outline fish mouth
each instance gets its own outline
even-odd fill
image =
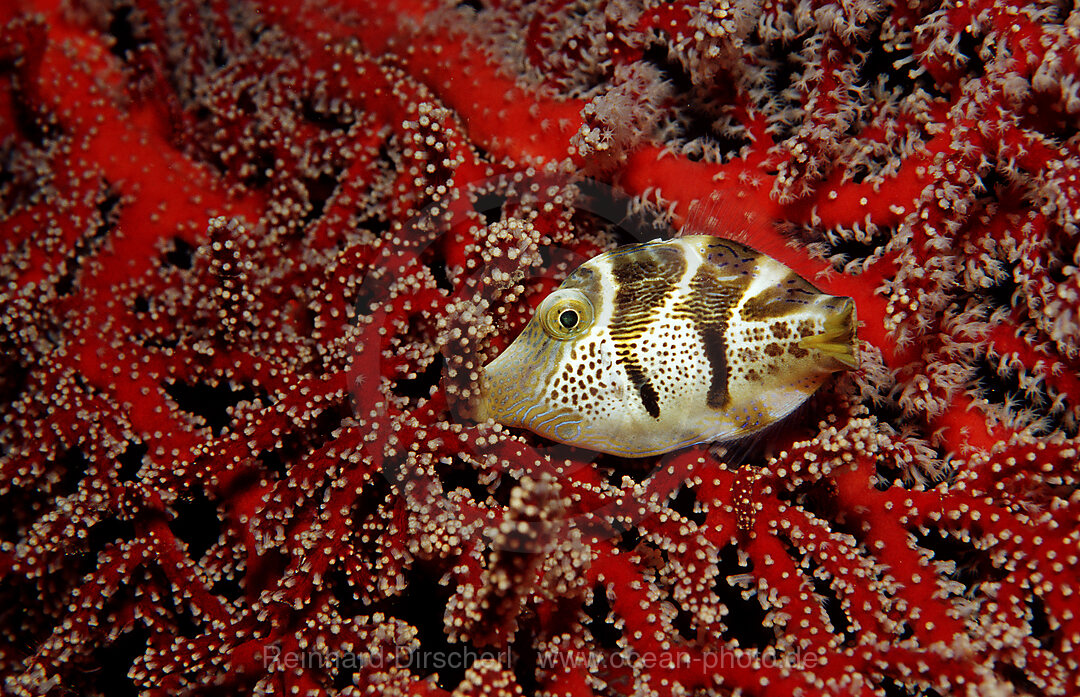
[[[477,420],[493,420],[506,426],[530,428],[527,423],[536,417],[535,410],[543,410],[546,385],[560,363],[564,353],[563,342],[552,342],[535,322],[530,322],[519,336],[496,357],[480,369],[479,397],[475,401],[475,412]]]
[[[483,367],[480,372],[479,395],[473,404],[473,418],[479,422],[491,420],[510,426],[519,426],[523,413],[528,405],[536,401],[537,396],[530,393],[526,388],[531,371],[525,366],[517,349],[513,345],[500,355]]]
[[[799,343],[800,348],[817,350],[845,368],[854,369],[858,367],[858,361],[856,353],[856,338],[857,316],[856,306],[853,298],[834,298],[842,301],[839,307],[827,316],[821,333],[801,339]]]

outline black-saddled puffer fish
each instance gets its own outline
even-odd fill
[[[834,372],[855,367],[855,305],[851,298],[826,295],[784,265],[737,242],[702,234],[623,246],[582,263],[542,304],[515,342],[485,367],[485,397],[479,414],[511,427],[525,428],[551,440],[626,457],[649,456],[704,442],[736,440],[778,422],[802,404]]]

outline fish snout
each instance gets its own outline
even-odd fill
[[[480,373],[481,389],[474,413],[478,421],[491,419],[508,426],[521,426],[522,417],[529,407],[538,397],[530,388],[536,375],[524,359],[525,352],[515,343],[508,347],[504,352],[481,369]]]

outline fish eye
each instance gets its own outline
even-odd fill
[[[594,316],[593,305],[582,292],[576,289],[558,289],[543,301],[538,311],[538,316],[545,331],[552,337],[559,340],[571,339],[583,333],[592,322]]]

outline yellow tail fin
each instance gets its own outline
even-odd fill
[[[853,299],[846,298],[840,309],[826,319],[823,333],[801,339],[798,345],[802,348],[818,350],[847,368],[856,368],[858,363],[855,351],[856,325],[856,309]]]

